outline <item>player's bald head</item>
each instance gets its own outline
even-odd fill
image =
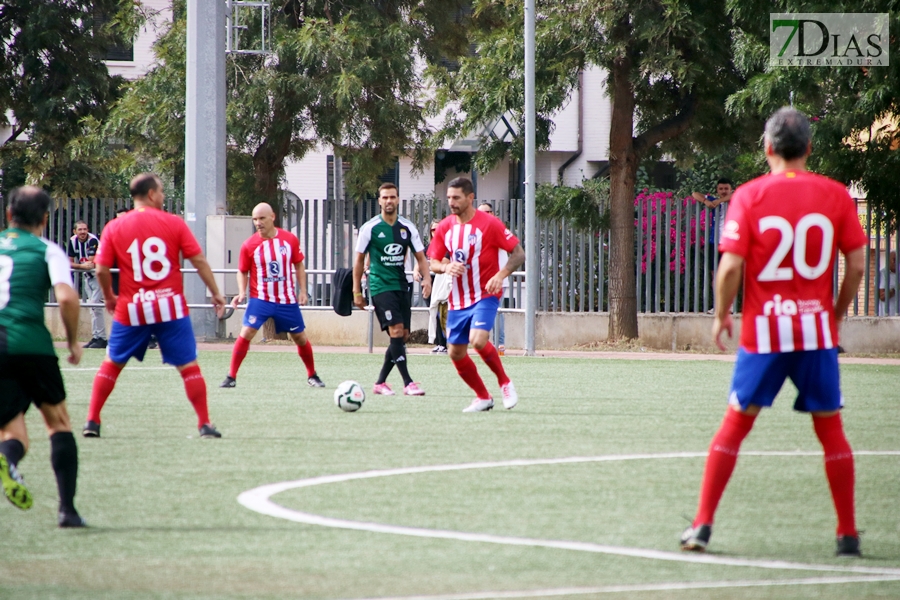
[[[271,206],[267,203],[263,202],[258,204],[253,208],[252,213],[252,217],[260,217],[271,216],[274,218],[275,213]]]

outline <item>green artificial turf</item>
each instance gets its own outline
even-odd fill
[[[795,580],[848,577],[852,574],[699,564],[547,548],[403,536],[301,524],[252,512],[237,502],[238,494],[264,484],[370,470],[508,460],[666,453],[704,453],[722,417],[732,364],[710,361],[683,362],[506,357],[504,361],[521,397],[516,410],[462,415],[472,396],[445,356],[410,355],[410,373],[428,391],[424,398],[372,396],[370,389],[381,363],[381,355],[316,354],[317,369],[328,388],[310,389],[296,352],[251,352],[243,364],[235,390],[216,387],[227,371],[230,352],[203,352],[199,360],[208,384],[211,417],[224,436],[221,440],[198,440],[195,418],[175,369],[161,369],[158,352],[126,368],[104,410],[101,439],[79,439],[80,467],[77,506],[92,527],[64,532],[55,527],[56,489],[49,463],[49,446],[38,411],[27,414],[32,449],[19,467],[35,497],[35,507],[26,513],[0,502],[0,598],[266,599],[431,596],[489,598],[506,591],[521,592],[507,597],[734,598],[900,598],[900,581],[799,585]],[[678,536],[695,510],[704,460],[703,456],[460,470],[374,478],[285,491],[271,499],[285,508],[353,521],[677,552]],[[758,456],[742,455],[719,509],[710,549],[711,556],[900,569],[900,455],[857,456],[857,508],[864,560],[834,558],[834,516],[820,456]],[[844,366],[842,370],[847,436],[856,451],[899,451],[898,366]],[[808,417],[791,411],[793,389],[788,383],[772,410],[763,412],[743,451],[821,451]],[[64,371],[73,423],[80,430],[101,352],[88,352],[80,369]],[[358,413],[344,413],[333,405],[333,387],[347,378],[362,382],[369,396]],[[476,357],[476,362],[500,404],[496,381]],[[730,587],[680,590],[698,583]],[[390,380],[396,391],[402,388],[396,371]]]

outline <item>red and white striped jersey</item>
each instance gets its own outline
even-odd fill
[[[276,235],[270,239],[263,238],[258,232],[243,243],[239,257],[238,268],[241,272],[249,273],[249,286],[248,297],[280,304],[297,304],[294,280],[295,274],[294,265],[303,262],[304,256],[300,250],[298,238],[294,234],[276,227]]]
[[[499,296],[503,293],[489,294],[485,289],[486,284],[499,270],[498,250],[510,252],[515,248],[519,241],[497,217],[476,210],[475,216],[466,223],[461,224],[455,215],[448,216],[439,223],[428,250],[429,257],[440,261],[449,255],[451,262],[460,262],[466,264],[466,274],[452,279],[451,292],[448,301],[450,310],[464,309],[491,295]]]
[[[106,224],[94,262],[111,268],[117,266],[120,270],[118,299],[113,319],[125,325],[133,326],[172,321],[188,315],[187,303],[183,294],[183,281],[180,266],[181,257],[190,258],[201,254],[202,250],[189,228],[181,218],[151,207],[140,207]]]
[[[859,222],[853,201],[843,185],[826,177],[803,171],[789,171],[760,177],[739,187],[731,200],[719,249],[742,256],[745,261],[743,318],[740,344],[747,352],[762,353],[787,352],[835,348],[838,343],[833,294],[835,258],[838,250],[844,254],[864,246],[868,240]]]

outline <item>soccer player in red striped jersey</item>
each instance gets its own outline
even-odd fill
[[[265,321],[272,317],[277,332],[286,332],[297,346],[298,353],[307,370],[308,385],[312,387],[325,387],[316,373],[312,347],[305,332],[305,326],[298,303],[303,305],[307,303],[307,277],[303,262],[304,256],[300,249],[298,238],[293,234],[275,226],[275,213],[268,203],[260,203],[252,210],[252,217],[257,233],[246,240],[241,248],[238,265],[238,295],[232,300],[232,306],[236,307],[248,298],[241,331],[235,343],[229,373],[219,387],[234,388],[238,371],[248,351],[251,341]],[[295,274],[298,292],[295,292],[294,281]]]
[[[183,220],[162,210],[165,197],[161,180],[155,174],[145,173],[132,178],[130,189],[135,209],[109,222],[104,229],[95,262],[106,308],[115,316],[105,358],[94,380],[87,421],[82,433],[86,437],[100,437],[100,413],[127,361],[133,357],[142,362],[152,334],[157,338],[163,362],[174,365],[182,376],[188,398],[196,411],[201,438],[217,438],[222,436],[209,421],[206,384],[197,361],[196,343],[188,313],[180,266],[181,256],[190,261],[209,290],[218,316],[224,313],[225,299],[219,292],[209,265],[197,241]],[[113,290],[110,268],[118,264],[120,271],[118,296]]]
[[[837,356],[838,326],[857,292],[865,267],[864,250],[868,240],[860,225],[854,204],[843,184],[806,171],[806,161],[811,149],[811,133],[808,118],[793,108],[782,108],[771,116],[765,126],[765,153],[771,172],[738,188],[732,199],[720,245],[723,254],[716,281],[716,301],[713,337],[723,351],[722,333],[732,334],[731,308],[743,274],[745,297],[740,344],[725,417],[710,446],[701,488],[698,510],[692,525],[681,535],[682,550],[704,551],[711,535],[714,513],[735,466],[740,447],[762,408],[770,406],[788,376],[798,389],[794,410],[811,413],[814,430],[824,449],[825,470],[837,516],[837,555],[860,556],[859,539],[855,521],[853,452],[845,436],[840,413],[842,407]],[[832,291],[837,251],[845,256],[845,276],[835,301]]]
[[[460,376],[476,392],[476,397],[463,412],[476,412],[492,410],[493,400],[467,351],[470,343],[497,377],[505,408],[512,409],[518,400],[515,388],[504,370],[498,351],[489,340],[489,333],[494,323],[504,280],[524,263],[525,253],[517,238],[496,217],[477,210],[474,205],[474,186],[468,178],[460,177],[449,182],[447,194],[449,207],[452,214],[440,222],[433,236],[428,252],[433,273],[448,273],[453,279],[449,302],[447,333],[449,355]],[[499,268],[498,252],[501,248],[510,254],[504,269]],[[449,256],[449,262],[442,261]]]

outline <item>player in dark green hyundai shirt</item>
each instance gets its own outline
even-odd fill
[[[429,273],[424,253],[424,244],[413,222],[398,215],[398,189],[393,183],[385,183],[379,187],[379,202],[381,214],[366,222],[359,230],[353,274],[354,304],[361,308],[365,307],[361,284],[367,254],[370,262],[368,281],[369,293],[382,329],[389,331],[390,341],[382,368],[373,390],[375,394],[395,395],[385,380],[395,364],[403,377],[405,395],[417,396],[424,395],[424,391],[408,374],[405,343],[409,335],[411,319],[410,283],[406,275],[405,265],[407,253],[411,249],[419,265],[419,273]],[[422,281],[423,295],[430,296],[430,277]]]

